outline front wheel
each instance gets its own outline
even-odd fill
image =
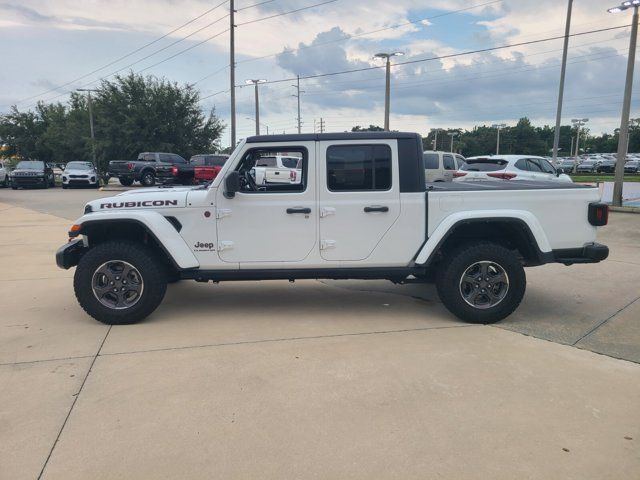
[[[132,185],[134,180],[130,178],[123,177],[119,177],[119,181],[122,186],[128,187]]]
[[[81,306],[90,316],[103,323],[113,325],[129,324],[139,322],[149,315],[159,306],[166,292],[167,282],[166,272],[162,263],[150,250],[136,243],[124,241],[110,241],[96,245],[80,259],[74,277],[74,291]]]
[[[518,255],[513,251],[495,243],[483,242],[462,245],[447,255],[437,275],[436,285],[440,298],[447,309],[463,321],[478,324],[488,324],[497,322],[509,316],[519,305],[523,298],[526,287],[526,276]]]

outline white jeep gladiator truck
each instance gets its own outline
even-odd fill
[[[56,254],[57,265],[66,270],[76,265],[74,288],[79,303],[88,314],[106,324],[136,323],[151,314],[163,300],[168,282],[190,279],[201,282],[242,280],[297,279],[386,279],[396,283],[435,282],[442,302],[453,314],[470,323],[491,323],[505,318],[515,310],[524,296],[526,284],[525,268],[552,262],[567,264],[600,262],[608,256],[608,247],[595,243],[597,227],[607,224],[608,207],[601,203],[597,187],[547,182],[512,182],[426,183],[421,137],[414,133],[370,132],[256,136],[241,142],[212,183],[197,187],[160,188],[131,191],[87,203],[83,216],[71,227],[69,240]],[[286,153],[301,156],[301,183],[258,185],[251,172],[259,158]]]

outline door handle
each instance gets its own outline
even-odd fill
[[[364,208],[364,212],[366,213],[379,212],[385,212],[385,213],[389,211],[389,207],[385,206],[368,206]]]
[[[297,207],[293,208],[287,208],[286,211],[287,214],[310,214],[311,212],[311,208],[308,208]]]

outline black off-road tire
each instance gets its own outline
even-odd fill
[[[167,284],[166,271],[161,261],[147,248],[134,242],[114,240],[99,244],[87,252],[81,259],[76,269],[74,277],[74,288],[76,297],[81,306],[90,316],[103,323],[113,325],[120,325],[136,323],[142,320],[152,313],[161,303],[166,292]],[[119,310],[107,307],[100,302],[93,293],[92,282],[94,273],[103,263],[118,260],[127,262],[135,267],[142,277],[144,288],[137,303],[128,308]]]
[[[122,186],[124,186],[128,187],[132,185],[134,181],[133,179],[123,177],[119,177],[119,181]]]
[[[436,286],[440,299],[448,310],[463,321],[476,324],[489,324],[498,322],[513,313],[522,301],[526,288],[526,274],[517,253],[493,242],[465,243],[445,255],[436,277]],[[488,308],[482,309],[471,305],[464,299],[460,283],[463,276],[471,266],[478,262],[488,262],[498,264],[508,275],[508,289],[503,299],[497,304]]]
[[[141,175],[140,182],[144,187],[152,187],[156,184],[156,179],[155,174],[151,171],[146,171]]]

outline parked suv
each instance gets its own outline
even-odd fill
[[[50,165],[42,161],[32,160],[23,160],[18,163],[15,169],[11,174],[11,187],[15,190],[21,187],[37,187],[44,188],[55,187],[55,182],[53,170]]]
[[[139,182],[144,186],[149,187],[154,186],[157,181],[162,182],[169,180],[173,178],[171,167],[178,165],[182,165],[188,163],[185,159],[179,155],[173,153],[155,152],[144,152],[139,154],[136,161],[116,160],[109,162],[108,172],[110,176],[119,178],[121,184],[125,186],[131,186],[135,180]]]
[[[452,181],[454,177],[454,172],[462,168],[465,163],[465,158],[461,155],[448,152],[436,151],[425,151],[423,155],[426,178],[426,182],[439,182]]]
[[[8,166],[4,163],[0,163],[0,186],[1,186],[5,188],[9,187],[10,183],[10,179],[9,170]]]
[[[557,170],[545,159],[541,157],[517,155],[498,155],[500,156],[474,157],[466,158],[466,164],[454,174],[456,181],[470,181],[493,180],[497,179],[506,180],[547,181],[572,182],[571,178]]]
[[[229,156],[222,154],[198,154],[191,157],[188,163],[174,165],[171,169],[172,177],[167,183],[175,183],[185,185],[190,185],[196,183],[204,183],[213,180],[224,164]]]
[[[92,162],[75,161],[67,163],[62,174],[62,188],[65,189],[76,186],[88,186],[98,188],[99,186],[99,177]]]

